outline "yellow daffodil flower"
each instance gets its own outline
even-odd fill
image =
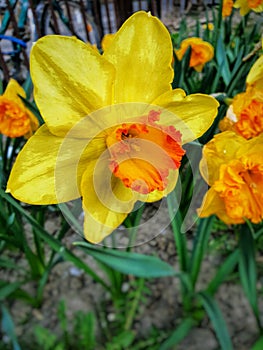
[[[40,39],[33,47],[31,55],[31,74],[35,89],[35,100],[46,123],[28,141],[18,156],[11,173],[6,190],[19,200],[33,204],[52,204],[70,201],[81,197],[84,211],[84,232],[86,239],[94,243],[102,240],[120,225],[133,208],[136,201],[152,202],[160,199],[173,190],[176,184],[181,158],[185,152],[182,148],[183,144],[201,136],[211,125],[217,113],[218,104],[214,98],[200,94],[186,96],[182,89],[172,90],[173,72],[171,67],[172,57],[172,44],[169,33],[163,24],[156,18],[147,13],[140,11],[131,16],[117,32],[111,44],[102,55],[89,46],[73,37],[56,36],[47,36]]]
[[[231,15],[234,3],[233,0],[223,0],[222,15],[223,18],[229,17]]]
[[[252,11],[257,12],[262,12],[263,10],[263,0],[236,0],[235,4],[234,2],[234,7],[236,8],[240,8],[240,15],[243,16],[244,16],[252,10]]]
[[[214,50],[213,46],[209,43],[205,41],[204,41],[200,38],[195,37],[191,37],[186,39],[181,42],[180,49],[176,50],[175,52],[179,60],[183,60],[182,59],[186,52],[189,46],[191,46],[191,54],[189,66],[194,68],[197,72],[201,72],[205,64],[206,63],[211,60],[214,56]]]
[[[228,109],[227,113],[219,125],[221,131],[232,130],[247,139],[257,136],[263,132],[263,55],[261,55],[251,68],[246,80],[246,91],[238,94],[234,97],[232,102]]]
[[[26,108],[19,96],[26,98],[25,92],[15,79],[10,79],[10,80],[5,90],[4,94],[0,96],[0,133],[13,138],[24,136],[27,138],[31,136],[34,131],[38,128],[39,124],[37,119],[30,110]]]
[[[253,223],[260,223],[263,218],[263,135],[247,140],[230,131],[227,131],[217,135],[207,144],[203,147],[203,156],[200,163],[200,170],[202,175],[205,180],[211,187],[205,196],[201,207],[198,212],[200,217],[207,217],[214,214],[227,224],[233,224],[244,223],[246,218]]]
[[[208,29],[209,31],[213,31],[214,29],[214,24],[210,22],[206,24],[203,24],[202,27],[204,29]]]

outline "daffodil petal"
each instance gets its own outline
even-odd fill
[[[163,108],[159,121],[161,125],[172,125],[182,133],[182,144],[189,142],[203,135],[203,134],[212,124],[217,114],[217,109],[219,104],[213,97],[201,94],[193,94],[185,97],[181,89],[176,89],[162,95],[153,102],[153,103]],[[166,109],[167,113],[164,113]]]
[[[3,96],[8,99],[20,106],[24,111],[25,107],[22,101],[18,95],[19,95],[25,98],[26,96],[26,94],[24,90],[19,84],[17,81],[11,78],[9,81],[4,93]]]
[[[139,194],[138,200],[143,201],[141,202],[146,202],[150,203],[151,202],[155,202],[160,200],[164,197],[166,197],[169,193],[173,191],[176,185],[178,179],[179,171],[177,170],[170,170],[170,172],[168,178],[168,184],[164,191],[160,191],[156,190],[152,192],[147,194],[148,195]]]
[[[241,146],[243,142],[243,138],[235,133],[231,131],[226,131],[215,136],[209,143],[204,146],[203,151],[203,156],[201,160],[199,165],[200,171],[203,177],[208,184],[212,186],[219,177],[219,169],[222,164],[226,164],[235,157],[235,155]]]
[[[263,55],[261,55],[253,65],[250,70],[247,76],[246,80],[247,84],[251,84],[250,85],[254,84],[258,85],[260,82],[260,88],[263,89]]]
[[[98,156],[105,149],[104,142],[100,139],[95,139],[86,147],[88,141],[82,139],[62,138],[52,135],[44,124],[28,141],[18,156],[11,172],[7,186],[7,192],[11,192],[13,196],[21,201],[31,204],[45,205],[46,204],[54,204],[71,200],[80,197],[79,190],[80,179],[86,167],[86,164],[93,158]]]
[[[232,219],[231,219],[227,216],[224,201],[220,198],[219,194],[215,191],[213,187],[208,190],[208,191],[205,196],[202,203],[201,207],[197,210],[198,216],[202,218],[210,216],[214,214],[215,214],[225,222],[225,223],[230,224],[232,223]]]
[[[114,103],[131,102],[145,102],[150,103],[161,94],[171,89],[171,84],[173,77],[173,72],[171,67],[172,57],[172,45],[169,33],[165,27],[157,18],[152,16],[148,13],[140,11],[131,16],[123,25],[116,34],[110,46],[104,51],[104,57],[116,67],[116,76],[114,84]]]
[[[83,199],[84,221],[84,234],[86,239],[93,243],[99,243],[124,221],[126,217],[132,210],[137,197],[130,189],[126,188],[120,180],[114,176],[112,174],[108,166],[108,156],[105,151],[105,156],[101,156],[99,160],[94,160],[89,163],[82,177],[81,186],[81,192]]]
[[[202,205],[201,206],[197,211],[199,217],[203,218],[208,217],[212,215],[214,215],[218,216],[220,220],[221,220],[228,225],[233,224],[241,223],[243,221],[238,218],[237,219],[229,217],[227,214],[224,200],[220,197],[219,193],[215,191],[213,187],[211,187],[206,194],[203,199]]]
[[[233,6],[235,8],[240,8],[240,14],[241,16],[245,16],[250,10],[250,8],[248,4],[248,1],[246,0],[236,0]]]
[[[88,45],[73,37],[69,37],[50,35],[52,36],[46,36],[38,40],[32,49],[30,62],[32,79],[35,87],[34,93],[36,102],[43,117],[50,131],[57,136],[62,136],[84,117],[93,111],[112,103],[112,87],[114,76],[114,67],[108,62],[95,50]]]

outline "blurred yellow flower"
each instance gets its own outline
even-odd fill
[[[175,52],[179,60],[183,60],[182,59],[187,50],[190,45],[191,47],[191,53],[190,62],[189,66],[194,68],[196,71],[201,72],[205,64],[206,63],[211,60],[214,56],[214,50],[213,46],[209,43],[197,37],[192,37],[186,39],[181,42],[180,49],[176,50]]]
[[[246,79],[246,82],[248,86],[251,86],[256,88],[259,90],[263,91],[263,55],[261,55],[256,61],[251,68]],[[263,48],[263,40],[262,38],[262,43],[261,48]]]
[[[89,46],[73,37],[55,36],[44,36],[33,47],[31,55],[31,74],[35,89],[35,99],[45,123],[26,144],[18,156],[11,173],[6,189],[18,199],[31,204],[52,204],[70,201],[81,197],[84,213],[84,233],[87,240],[95,243],[100,241],[118,227],[132,210],[136,201],[152,202],[160,199],[175,188],[181,159],[184,153],[182,145],[202,135],[211,125],[217,113],[218,104],[214,98],[200,94],[185,96],[184,90],[178,89],[172,90],[173,72],[171,67],[172,57],[172,44],[169,32],[159,20],[148,13],[140,11],[131,16],[116,33],[115,39],[102,55]]]
[[[213,31],[214,29],[214,24],[210,22],[206,24],[203,24],[202,27],[204,29],[206,29],[206,27],[209,31]]]
[[[246,82],[247,84],[245,92],[240,93],[235,96],[230,106],[224,119],[219,124],[220,131],[232,130],[247,139],[257,136],[263,132],[263,54],[253,65],[247,77]]]
[[[27,138],[31,136],[34,131],[38,128],[39,124],[37,119],[30,110],[27,109],[20,98],[19,95],[25,98],[26,96],[25,92],[22,87],[18,84],[16,80],[10,78],[10,80],[3,95],[0,96],[0,133],[13,138],[24,136]]]
[[[200,170],[203,177],[210,187],[203,200],[201,207],[198,211],[199,217],[207,217],[214,214],[227,224],[233,224],[244,223],[246,218],[253,223],[261,223],[263,216],[263,134],[248,141],[229,130],[215,136],[203,149],[203,156],[200,163]]]
[[[228,17],[231,15],[233,7],[234,2],[232,1],[234,0],[223,0],[222,15],[223,18]]]
[[[110,46],[115,36],[115,33],[108,33],[110,34],[105,34],[102,39],[101,44],[101,45],[103,52]]]
[[[244,16],[252,10],[252,11],[257,12],[262,12],[263,10],[263,0],[236,0],[235,4],[234,2],[234,7],[236,8],[240,8],[240,15]]]

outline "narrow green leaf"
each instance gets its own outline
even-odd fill
[[[13,350],[21,350],[21,348],[17,341],[17,338],[15,332],[15,327],[11,316],[9,312],[5,306],[3,304],[2,306],[2,331],[9,337],[12,342],[13,348]]]
[[[4,257],[0,257],[0,267],[2,268],[6,268],[18,270],[21,269],[19,270],[23,270],[25,269],[21,266],[20,266],[12,260],[3,256]],[[0,238],[1,240],[1,236]]]
[[[0,291],[0,301],[4,300],[6,298],[21,286],[24,282],[16,282],[10,283],[2,281],[1,280]]]
[[[214,277],[210,282],[206,290],[210,295],[211,295],[215,294],[217,290],[225,279],[230,275],[236,266],[238,262],[240,250],[238,249],[237,249],[229,255],[223,263],[218,269],[215,276]]]
[[[90,244],[86,242],[75,242],[74,244],[81,247],[97,260],[114,269],[123,273],[127,274],[131,274],[139,277],[150,278],[170,276],[174,276],[179,274],[173,269],[170,265],[156,257],[131,252],[121,251],[111,249],[107,249],[95,248]]]
[[[255,256],[255,247],[254,240],[252,234],[249,229],[248,225],[244,224],[245,225],[241,225],[239,240],[240,255],[239,258],[239,273],[241,282],[245,293],[251,306],[257,320],[259,326],[260,328],[259,312],[257,298],[257,290],[256,286],[257,282],[257,276]]]
[[[195,324],[195,321],[191,318],[187,318],[182,321],[182,322],[168,338],[162,343],[159,349],[160,350],[170,350],[174,348],[172,347],[178,344],[184,339],[191,329]]]
[[[208,293],[204,292],[200,292],[198,295],[210,319],[216,333],[221,349],[228,350],[233,350],[233,348],[231,340],[228,332],[227,327],[221,312],[215,300]]]
[[[228,61],[227,54],[226,56],[225,46],[221,37],[222,36],[219,36],[217,42],[216,53],[216,57],[219,69],[221,73],[225,84],[227,85],[229,84],[231,75],[229,66]]]
[[[27,99],[19,95],[20,98],[26,107],[27,108],[33,113],[38,120],[38,121],[41,126],[44,122],[40,113],[38,109],[35,104],[31,102]]]
[[[251,349],[252,350],[262,350],[263,348],[263,336],[259,338],[256,342]]]
[[[213,223],[214,219],[214,216],[210,216],[209,218],[201,219],[199,220],[195,238],[194,242],[194,246],[192,252],[190,267],[190,270],[191,280],[194,286],[196,282],[199,274],[199,273],[205,252],[207,248],[208,240],[210,236]]]
[[[167,202],[170,219],[173,232],[176,244],[177,251],[179,259],[180,267],[181,271],[187,271],[189,266],[187,246],[186,237],[184,233],[182,233],[182,217],[179,209],[179,205],[178,200],[176,194],[176,188],[174,191],[170,193],[167,197]]]

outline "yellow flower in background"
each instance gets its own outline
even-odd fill
[[[254,64],[250,70],[246,80],[246,91],[238,94],[234,97],[225,117],[219,124],[220,131],[232,130],[247,139],[257,136],[263,132],[263,54]]]
[[[236,0],[235,4],[234,2],[234,7],[240,9],[240,15],[244,16],[252,10],[252,11],[257,12],[262,12],[263,10],[263,0]]]
[[[30,110],[27,109],[20,98],[19,95],[25,98],[26,96],[25,92],[21,86],[14,79],[10,79],[10,80],[3,95],[0,96],[0,133],[13,138],[24,136],[27,138],[31,136],[34,131],[38,128],[39,124],[37,119]]]
[[[105,34],[102,39],[101,44],[101,45],[103,52],[110,46],[115,36],[115,33],[108,33],[110,34]]]
[[[263,134],[248,141],[229,130],[217,135],[203,147],[203,156],[200,163],[200,170],[203,177],[210,187],[203,200],[201,207],[198,211],[199,217],[207,217],[214,214],[227,224],[233,224],[244,223],[246,218],[253,223],[260,223],[263,218]]]
[[[219,127],[221,131],[232,130],[247,139],[257,136],[263,132],[263,92],[258,90],[254,88],[249,88],[243,93],[237,94],[234,98],[232,103],[228,109],[226,117],[219,123]]]
[[[222,15],[223,18],[228,17],[231,15],[234,3],[233,0],[223,0]]]
[[[259,90],[263,91],[263,55],[261,55],[256,61],[251,68],[246,79],[247,86],[256,88]],[[261,49],[263,48],[263,40],[262,38]]]
[[[191,37],[186,39],[181,42],[180,49],[176,50],[175,52],[179,60],[183,60],[182,59],[186,52],[190,45],[191,47],[191,53],[190,62],[189,66],[195,69],[196,71],[201,72],[205,64],[206,63],[211,60],[214,56],[214,50],[213,46],[209,43],[205,41],[204,41],[200,38],[195,37]]]
[[[34,86],[35,100],[45,122],[26,144],[18,156],[11,173],[6,190],[21,201],[33,204],[52,204],[70,201],[81,197],[84,213],[84,233],[87,240],[96,243],[101,241],[123,222],[127,215],[131,212],[136,201],[151,202],[159,200],[173,190],[176,184],[181,159],[184,153],[182,145],[202,135],[211,125],[217,113],[218,104],[215,99],[207,95],[197,94],[186,96],[183,90],[179,89],[172,90],[173,72],[171,67],[172,57],[172,43],[169,33],[163,24],[156,18],[147,13],[140,11],[131,16],[117,32],[111,44],[102,55],[89,46],[73,37],[55,36],[46,36],[37,41],[32,50],[31,57],[31,73]]]
[[[214,29],[214,24],[210,22],[206,24],[203,24],[202,27],[204,29],[206,29],[206,27],[209,31],[213,31]]]

